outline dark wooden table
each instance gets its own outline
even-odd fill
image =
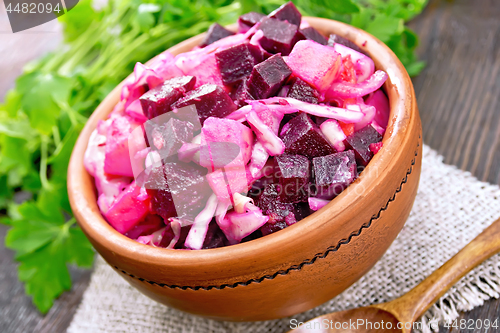
[[[414,80],[414,84],[424,129],[424,142],[444,155],[445,162],[470,171],[479,179],[500,185],[500,0],[459,0],[453,1],[433,0],[422,14],[409,24],[419,34],[421,42],[418,52],[421,58],[427,61],[428,67]],[[74,285],[72,291],[64,294],[45,317],[40,315],[24,294],[23,286],[17,281],[16,264],[13,260],[13,253],[2,246],[7,227],[0,225],[0,320],[0,332],[42,332],[53,333],[65,331],[69,324],[89,280],[90,272],[73,269]],[[500,319],[500,300],[489,300],[482,306],[461,315],[460,319]],[[441,327],[440,332],[488,332],[485,330],[451,330]]]

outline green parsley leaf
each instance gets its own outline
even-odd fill
[[[398,18],[385,15],[385,14],[380,13],[375,15],[374,19],[366,25],[366,31],[370,33],[384,42],[387,42],[391,36],[395,35],[399,35],[403,32],[404,28],[404,24],[403,20]]]
[[[26,112],[29,118],[31,126],[46,135],[50,135],[54,126],[57,125],[57,119],[60,113],[60,109],[57,103],[65,103],[68,99],[72,83],[71,79],[60,76],[56,74],[48,74],[34,72],[21,76],[17,81],[17,89],[22,94],[21,101],[21,109]]]
[[[61,212],[54,214],[58,210],[56,202],[44,200],[38,205],[27,202],[18,207],[19,217],[10,221],[12,228],[8,231],[5,241],[6,246],[16,251],[16,258],[20,263],[18,269],[19,279],[25,283],[26,294],[33,296],[33,301],[42,313],[46,313],[53,304],[53,300],[63,292],[71,287],[71,282],[67,266],[69,264],[76,264],[86,267],[91,267],[94,254],[92,247],[79,228],[74,227],[75,219],[64,222]],[[45,206],[50,204],[51,208],[42,210],[39,206]]]

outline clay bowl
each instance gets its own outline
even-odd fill
[[[383,255],[402,228],[409,214],[417,192],[422,156],[421,125],[412,83],[404,67],[388,47],[367,33],[342,23],[321,18],[305,18],[311,25],[326,35],[336,33],[353,41],[374,59],[376,67],[387,72],[389,77],[384,87],[391,103],[391,115],[382,150],[374,157],[359,179],[324,208],[282,231],[245,243],[223,248],[194,251],[170,250],[143,245],[118,233],[103,219],[96,203],[96,194],[93,179],[83,167],[83,158],[89,137],[99,119],[105,119],[119,100],[121,85],[114,89],[94,112],[81,133],[72,154],[68,172],[68,188],[71,205],[79,224],[97,251],[127,282],[149,297],[163,304],[194,314],[220,320],[241,321],[269,320],[296,314],[318,306],[342,292],[369,270]],[[189,50],[203,38],[200,34],[169,49],[174,55]]]

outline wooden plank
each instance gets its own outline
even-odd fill
[[[437,1],[431,1],[422,15],[416,18],[410,25],[420,36],[421,43],[418,52],[421,58],[427,61],[428,65],[422,73],[413,80],[423,124],[424,142],[443,154],[446,163],[455,165],[471,172],[480,179],[493,183],[500,184],[500,22],[500,3],[494,0],[458,1]]]

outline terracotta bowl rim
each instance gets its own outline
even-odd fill
[[[97,120],[105,118],[111,110],[104,111],[103,107],[109,99],[113,99],[123,84],[123,80],[96,109],[82,131],[73,150],[68,170],[68,192],[72,209],[80,225],[88,238],[113,252],[136,262],[148,262],[155,265],[166,266],[195,266],[202,262],[214,262],[220,263],[254,256],[258,253],[272,251],[291,241],[303,241],[304,237],[308,237],[308,231],[312,230],[327,219],[333,225],[342,209],[348,209],[355,201],[363,199],[363,194],[356,194],[354,188],[360,186],[371,189],[385,177],[376,178],[371,175],[359,179],[348,187],[354,191],[345,191],[326,206],[295,224],[279,232],[248,242],[221,248],[190,251],[164,249],[141,244],[119,233],[106,222],[100,213],[97,205],[95,193],[80,191],[87,178],[77,174],[81,167],[83,156],[90,134],[95,127]],[[414,117],[412,103],[415,103],[413,87],[406,70],[394,53],[378,39],[362,30],[334,20],[312,17],[304,17],[311,25],[321,30],[318,25],[324,24],[326,29],[354,38],[357,45],[368,52],[374,61],[377,68],[385,70],[390,77],[384,86],[386,92],[392,89],[396,89],[398,96],[397,100],[390,100],[391,111],[389,125],[383,139],[384,145],[380,152],[374,156],[367,168],[385,171],[392,163],[397,162],[401,154],[400,146],[410,138],[410,131],[405,131]],[[199,34],[174,46],[168,50],[181,48],[201,39],[203,34]],[[381,62],[384,57],[386,62]]]

